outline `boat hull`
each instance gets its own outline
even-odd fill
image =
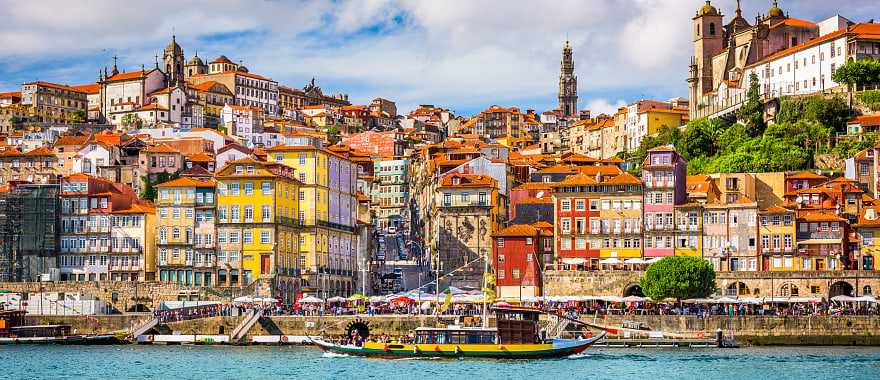
[[[602,338],[604,333],[590,339],[578,340],[555,341],[547,344],[508,344],[504,345],[488,344],[429,344],[367,343],[362,347],[349,345],[338,345],[320,340],[311,341],[322,350],[338,354],[370,357],[389,358],[409,358],[416,357],[439,358],[481,358],[504,359],[537,359],[566,357],[582,352],[594,343]]]
[[[82,335],[59,337],[29,337],[7,338],[0,338],[0,345],[27,344],[58,344],[81,345],[96,345],[119,344],[125,343],[125,341],[114,335],[110,334],[102,335]]]

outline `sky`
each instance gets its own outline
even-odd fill
[[[556,108],[561,50],[567,38],[572,42],[579,93],[579,106],[595,113],[612,113],[618,106],[641,99],[664,100],[687,95],[687,68],[692,51],[692,17],[704,2],[697,0],[440,0],[235,1],[231,0],[192,1],[160,0],[141,2],[110,0],[70,1],[0,0],[0,92],[18,90],[22,83],[39,80],[71,85],[94,82],[102,69],[118,55],[120,70],[139,70],[143,64],[151,68],[174,33],[188,60],[195,52],[207,62],[221,54],[248,67],[251,71],[292,87],[303,87],[313,76],[325,94],[348,93],[353,104],[365,104],[377,96],[396,101],[401,114],[421,104],[434,104],[468,117],[494,104],[542,111]],[[849,0],[842,2],[822,0],[782,1],[778,5],[793,17],[815,21],[839,14],[859,23],[880,16],[880,2],[873,0]],[[770,7],[771,0],[743,0],[743,16],[751,22]],[[734,14],[735,0],[712,1],[726,17]]]

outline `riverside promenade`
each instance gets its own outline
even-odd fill
[[[642,315],[638,316],[609,316],[605,319],[596,319],[596,323],[618,326],[625,322],[638,322],[654,330],[679,333],[710,332],[719,329],[742,345],[867,345],[880,346],[880,318],[869,316],[711,316],[707,317]],[[400,336],[419,326],[431,326],[454,316],[442,317],[410,315],[384,315],[376,316],[356,315],[352,316],[276,316],[264,317],[248,332],[247,336],[284,335],[343,335],[348,324],[359,320],[368,323],[371,333]],[[69,324],[80,333],[104,333],[130,329],[152,317],[148,314],[130,314],[107,316],[27,316],[26,321],[31,324],[60,323]],[[230,334],[243,318],[229,316],[206,318],[170,323],[157,327],[164,334],[191,334],[214,335]],[[594,321],[583,315],[584,320]]]

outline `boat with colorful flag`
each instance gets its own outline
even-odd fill
[[[368,336],[359,336],[363,331],[356,332],[350,340],[346,339],[342,342],[333,342],[322,339],[313,339],[312,343],[324,351],[347,355],[388,358],[408,358],[413,357],[523,359],[536,359],[564,357],[580,353],[604,337],[604,332],[588,339],[546,339],[541,336],[539,317],[544,311],[530,308],[512,307],[494,307],[496,327],[465,327],[455,325],[441,328],[431,327],[421,327],[414,330],[409,341],[374,341]]]

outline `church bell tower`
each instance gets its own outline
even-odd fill
[[[574,116],[577,114],[577,78],[574,74],[574,64],[572,56],[572,48],[567,40],[563,50],[561,65],[561,69],[559,81],[558,106],[565,117]]]

